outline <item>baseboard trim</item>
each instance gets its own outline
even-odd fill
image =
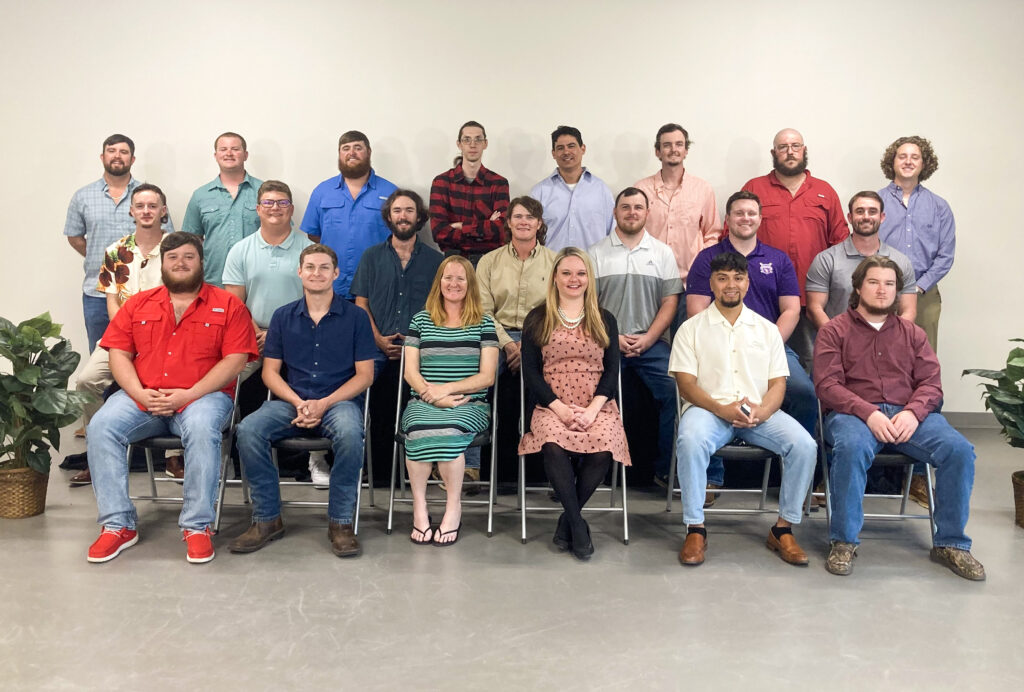
[[[1001,427],[991,412],[956,412],[942,411],[943,414],[952,426],[958,429],[966,428],[985,429],[1001,429]]]

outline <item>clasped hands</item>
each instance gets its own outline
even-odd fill
[[[649,333],[642,334],[619,334],[619,345],[621,354],[625,357],[635,357],[643,354],[651,347],[658,337]]]
[[[576,432],[582,432],[588,430],[596,419],[598,411],[571,403],[567,404],[557,399],[549,408],[555,413],[568,430]]]
[[[453,408],[463,404],[469,401],[469,396],[465,394],[460,394],[452,393],[453,386],[449,383],[441,384],[434,384],[427,382],[425,387],[419,393],[420,399],[427,403],[440,408]]]
[[[903,410],[894,415],[890,420],[881,410],[877,410],[870,415],[866,421],[867,426],[877,440],[884,443],[898,444],[908,442],[919,426],[919,421],[911,411]]]
[[[194,398],[186,389],[142,389],[142,396],[140,402],[150,414],[161,416],[170,416],[190,403]]]
[[[326,400],[320,399],[312,399],[308,400],[300,400],[295,406],[297,415],[291,422],[292,425],[303,428],[314,428],[320,425],[322,420],[323,415],[327,408]]]
[[[761,406],[750,402],[748,398],[744,397],[743,399],[727,404],[720,405],[716,415],[721,418],[727,421],[736,428],[754,428],[765,420]],[[749,415],[743,412],[740,407],[746,405],[750,411]]]

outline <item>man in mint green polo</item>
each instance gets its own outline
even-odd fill
[[[248,155],[246,141],[240,134],[226,131],[215,139],[214,156],[220,170],[218,177],[194,191],[187,207],[182,229],[200,236],[204,244],[204,280],[219,287],[223,287],[222,274],[229,250],[239,241],[255,233],[260,224],[256,209],[257,193],[262,181],[249,175],[244,168]]]

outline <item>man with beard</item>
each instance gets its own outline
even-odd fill
[[[613,232],[588,250],[594,262],[600,306],[612,313],[618,323],[622,371],[632,370],[652,394],[658,408],[658,441],[654,469],[655,482],[663,486],[667,483],[675,424],[677,395],[674,382],[668,374],[669,346],[667,331],[676,312],[682,285],[674,255],[669,247],[645,231],[649,200],[639,188],[629,187],[620,192],[615,201],[614,217],[616,222]]]
[[[880,240],[879,229],[885,218],[883,200],[874,191],[862,191],[855,194],[848,203],[849,219],[853,232],[846,240],[823,251],[815,257],[806,275],[806,296],[807,314],[816,329],[820,329],[831,319],[847,310],[852,289],[851,279],[854,271],[864,258],[874,255],[889,257],[900,267],[904,280],[904,285],[897,302],[899,316],[914,321],[916,312],[917,294],[914,269],[909,258]]]
[[[953,264],[955,249],[955,221],[949,203],[919,183],[930,178],[938,169],[938,159],[929,140],[918,136],[899,137],[890,145],[882,156],[881,167],[890,184],[878,192],[890,203],[890,213],[880,226],[880,237],[910,257],[917,275],[918,307],[915,322],[925,330],[933,350],[937,350],[938,324],[941,308],[938,283],[950,270]]]
[[[89,562],[106,562],[138,541],[136,510],[129,496],[127,445],[157,435],[172,434],[182,437],[185,449],[184,500],[179,520],[187,547],[187,560],[192,563],[209,562],[214,556],[210,527],[215,517],[215,504],[220,468],[222,432],[230,422],[235,379],[247,362],[257,357],[258,349],[249,314],[243,303],[230,293],[203,282],[202,241],[192,233],[171,233],[160,243],[162,286],[138,293],[127,301],[115,315],[100,344],[110,352],[110,368],[121,389],[108,398],[89,425],[87,452],[102,532],[88,551]]]
[[[312,193],[300,226],[314,243],[322,243],[335,251],[338,257],[339,275],[334,284],[335,293],[352,300],[351,283],[361,257],[367,248],[388,239],[388,230],[381,215],[382,204],[396,189],[395,185],[376,174],[371,165],[371,150],[367,135],[352,129],[339,137],[339,153],[338,166],[341,174],[319,184]]]
[[[139,182],[131,176],[130,170],[135,161],[133,141],[125,135],[113,134],[104,141],[100,158],[105,171],[101,179],[76,191],[68,208],[64,232],[70,245],[84,258],[83,311],[88,340],[89,352],[93,351],[109,322],[105,294],[97,290],[98,275],[103,259],[104,250],[119,239],[131,233],[134,225],[129,213],[129,203],[125,203]],[[163,228],[173,232],[173,225],[169,218]]]
[[[548,228],[547,247],[555,252],[569,246],[588,248],[607,236],[614,223],[614,201],[607,185],[583,166],[582,160],[586,150],[580,130],[562,124],[551,133],[552,150],[551,154],[556,163],[556,171],[533,187],[529,195],[540,202],[544,210],[544,222]]]
[[[222,275],[227,256],[232,247],[241,240],[254,234],[260,223],[256,208],[257,192],[263,181],[249,175],[245,169],[248,154],[246,140],[236,132],[226,132],[215,138],[214,155],[220,174],[210,182],[194,191],[187,206],[183,223],[183,230],[198,235],[204,242],[204,277],[206,282],[218,286],[223,286]]]
[[[124,302],[137,293],[161,285],[160,243],[165,235],[160,225],[167,220],[166,199],[161,189],[152,184],[142,183],[133,189],[130,195],[130,214],[135,223],[135,232],[110,245],[104,254],[96,288],[106,294],[107,315],[112,319]],[[104,392],[113,382],[107,349],[100,348],[93,351],[78,377],[75,389],[93,394],[94,402],[84,406],[83,417],[84,425],[88,426],[92,418],[101,406]],[[167,474],[180,479],[184,473],[180,452],[169,451],[165,454]],[[91,484],[91,473],[87,468],[70,478],[71,487]]]
[[[804,285],[808,269],[814,257],[821,251],[846,239],[850,233],[841,210],[841,204],[833,188],[825,181],[812,177],[807,169],[808,151],[801,134],[794,129],[782,129],[775,137],[771,152],[774,170],[767,175],[749,180],[742,188],[757,195],[762,205],[762,222],[757,236],[767,244],[785,251],[794,265],[800,285],[802,306],[806,304]],[[809,365],[813,352],[814,326],[804,313],[800,319],[788,343],[799,356],[805,366]]]
[[[304,296],[274,312],[266,337],[263,381],[276,398],[264,402],[259,410],[243,419],[237,429],[238,449],[251,489],[254,511],[250,528],[231,542],[229,551],[250,554],[283,535],[278,469],[272,459],[272,443],[308,432],[330,438],[335,460],[330,474],[328,506],[328,534],[332,552],[339,557],[356,557],[362,552],[353,527],[363,455],[363,392],[373,383],[375,349],[367,314],[334,292],[331,285],[338,273],[337,258],[331,248],[316,243],[302,250],[297,273],[301,280]]]
[[[817,336],[813,369],[816,392],[823,407],[829,411],[824,420],[823,438],[832,448],[832,461],[829,471],[832,511],[830,526],[831,547],[825,569],[836,575],[850,575],[863,522],[863,499],[867,471],[877,453],[888,448],[936,467],[935,504],[931,558],[967,580],[985,580],[985,569],[970,553],[971,541],[964,532],[968,519],[975,460],[974,447],[936,411],[943,397],[939,362],[922,328],[896,314],[897,295],[903,287],[902,269],[890,258],[876,255],[863,259],[853,274],[849,309],[823,326]]]
[[[685,293],[688,272],[696,256],[703,250],[716,244],[722,232],[713,189],[709,183],[685,170],[684,163],[692,143],[687,132],[680,124],[668,123],[658,130],[654,147],[656,157],[661,163],[661,170],[637,182],[635,186],[644,191],[651,203],[646,228],[650,234],[670,247],[675,255],[684,289],[672,326],[674,332],[687,316],[687,304]]]
[[[445,255],[459,254],[468,258],[475,266],[482,255],[502,245],[504,238],[504,217],[509,201],[509,185],[506,179],[483,166],[482,157],[488,143],[484,127],[476,121],[468,121],[460,129],[456,143],[460,153],[453,168],[435,177],[430,190],[429,207],[432,233],[435,241]]]
[[[686,406],[680,419],[677,442],[677,465],[687,536],[678,558],[685,567],[703,564],[707,545],[703,508],[708,463],[715,451],[736,437],[776,453],[783,460],[778,520],[767,536],[767,546],[789,564],[804,566],[809,561],[793,535],[791,525],[800,523],[816,460],[817,447],[811,435],[794,419],[780,410],[789,370],[782,340],[778,327],[743,304],[750,284],[746,258],[738,252],[728,251],[717,255],[710,263],[710,286],[715,298],[712,306],[684,322],[674,340],[669,371],[673,373]]]

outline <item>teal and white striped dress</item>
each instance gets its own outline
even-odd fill
[[[449,462],[464,452],[476,435],[488,428],[490,407],[486,400],[486,390],[469,395],[470,401],[453,408],[439,408],[422,401],[414,391],[402,417],[401,430],[406,436],[406,452],[410,460],[422,462]],[[464,379],[479,373],[481,348],[498,348],[498,342],[492,318],[486,314],[480,324],[454,328],[434,325],[426,311],[421,311],[412,318],[404,345],[419,349],[419,370],[422,377],[430,383],[445,383]]]

